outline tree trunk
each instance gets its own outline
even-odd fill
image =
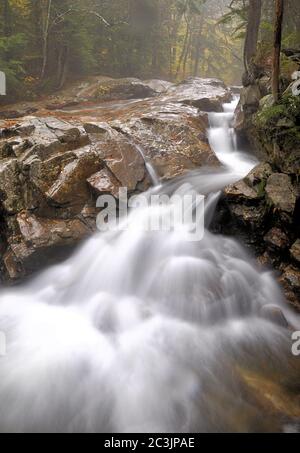
[[[62,89],[67,79],[68,74],[69,52],[69,48],[67,44],[63,44],[60,48],[58,52],[57,69],[57,87],[58,89]]]
[[[41,80],[43,80],[45,76],[46,69],[48,60],[48,39],[50,20],[51,14],[52,0],[48,0],[47,9],[45,20],[43,26],[43,61],[41,73]]]
[[[3,28],[4,32],[4,36],[8,37],[11,36],[12,29],[11,18],[11,9],[8,0],[3,0],[4,3],[3,8],[3,23],[4,27]]]
[[[170,37],[171,47],[171,52],[170,73],[170,78],[172,81],[174,77],[173,70],[176,66],[177,59],[178,41],[177,43],[178,37],[178,32],[180,28],[181,22],[182,24],[183,13],[174,16],[174,22],[172,30]]]
[[[244,51],[244,62],[246,73],[248,73],[252,62],[256,54],[257,48],[261,18],[262,0],[249,0],[249,6],[248,21],[246,35]]]
[[[276,9],[275,20],[274,43],[273,65],[272,78],[272,91],[275,103],[279,100],[280,85],[280,59],[281,51],[282,33],[282,29],[284,9],[284,0],[275,0]]]
[[[186,76],[187,62],[190,51],[192,40],[192,34],[190,30],[190,32],[189,39],[187,45],[186,50],[183,61],[183,78],[185,79]]]
[[[187,23],[185,35],[184,42],[182,50],[178,64],[176,72],[176,80],[179,75],[182,64],[187,50],[189,39],[189,35],[190,31],[189,28],[189,24]]]
[[[12,13],[9,2],[8,0],[4,0],[3,9],[3,21],[4,27],[3,25],[4,36],[6,37],[10,37],[12,33],[12,20],[11,22],[12,17],[11,13]],[[5,51],[4,54],[5,61],[9,61],[10,60],[10,56],[8,51]]]
[[[201,53],[201,42],[203,27],[203,18],[201,15],[201,19],[200,22],[198,26],[198,31],[195,43],[195,48],[196,46],[195,53],[195,58],[193,70],[193,74],[195,77],[198,76]]]

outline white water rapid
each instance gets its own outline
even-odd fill
[[[232,125],[234,117],[234,112],[240,99],[236,96],[231,103],[225,104],[223,105],[224,113],[210,113],[209,115],[211,127],[209,131],[209,138],[211,146],[215,151],[220,161],[226,166],[227,166],[234,172],[242,177],[248,174],[257,163],[255,158],[242,152],[237,149],[237,141],[235,132]]]
[[[132,213],[127,230],[121,233],[108,233],[96,235],[87,241],[76,254],[65,262],[44,272],[32,281],[20,287],[3,290],[0,295],[0,330],[6,334],[7,352],[0,360],[0,432],[227,432],[292,431],[298,429],[294,409],[289,402],[299,381],[299,360],[295,365],[291,350],[291,331],[264,318],[261,307],[271,304],[280,306],[291,323],[297,325],[298,319],[287,310],[279,288],[272,274],[261,269],[236,240],[212,234],[208,230],[200,242],[186,242],[185,232],[138,232],[134,225],[152,215],[152,210],[142,209]],[[235,137],[230,125],[236,103],[224,105],[224,113],[210,114],[210,142],[225,167],[218,170],[201,169],[152,190],[169,194],[194,188],[207,196],[206,223],[211,219],[222,188],[246,175],[256,163],[252,158],[236,150]]]

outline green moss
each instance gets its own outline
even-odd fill
[[[266,180],[263,180],[256,186],[256,190],[259,197],[262,198],[265,194],[265,190],[267,182]]]
[[[260,142],[263,143],[266,149],[268,143],[275,144],[282,150],[286,152],[294,152],[300,149],[300,96],[295,96],[290,93],[284,95],[276,105],[265,107],[255,115],[253,124]]]
[[[291,149],[300,148],[300,127],[296,126],[294,127],[289,129],[284,133],[285,144],[288,149]]]
[[[272,106],[263,108],[256,116],[254,120],[256,126],[260,128],[269,127],[276,127],[278,121],[284,119],[284,118],[291,122],[296,127],[300,120],[300,96],[295,96],[291,94],[293,93],[289,93],[284,95],[278,103]]]
[[[254,120],[256,126],[262,128],[266,127],[267,126],[275,126],[278,120],[284,115],[285,115],[285,107],[282,105],[278,104],[270,107],[265,108],[260,112],[257,114]]]

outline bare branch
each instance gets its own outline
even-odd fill
[[[101,21],[107,28],[111,28],[115,26],[123,24],[128,25],[128,23],[124,21],[113,23],[108,22],[102,15],[95,11],[91,10],[80,9],[71,7],[71,8],[60,14],[52,21],[51,27],[55,26],[64,21],[65,17],[70,14],[75,13],[81,13],[91,15],[95,17]]]

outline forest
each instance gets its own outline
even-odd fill
[[[0,433],[101,433],[100,446],[137,449],[141,445],[131,433],[145,434],[142,445],[151,448],[202,447],[200,434],[240,433],[299,434],[300,430],[300,0],[0,0]],[[247,439],[242,438],[240,450],[250,447]],[[258,436],[258,449],[267,448]],[[163,433],[158,439],[148,433]]]
[[[0,68],[7,74],[10,96],[14,98],[32,97],[36,93],[48,92],[62,87],[69,79],[98,74],[115,77],[159,78],[171,81],[182,80],[188,76],[219,77],[229,84],[239,84],[243,65],[243,50],[247,21],[247,1],[243,0],[87,0],[84,4],[79,0],[1,0],[0,14],[3,19],[0,25]],[[267,64],[272,51],[274,9],[272,0],[264,0],[262,7],[259,46],[257,58]],[[285,0],[286,7],[283,46],[288,48],[293,47],[299,42],[300,16],[297,0]]]

